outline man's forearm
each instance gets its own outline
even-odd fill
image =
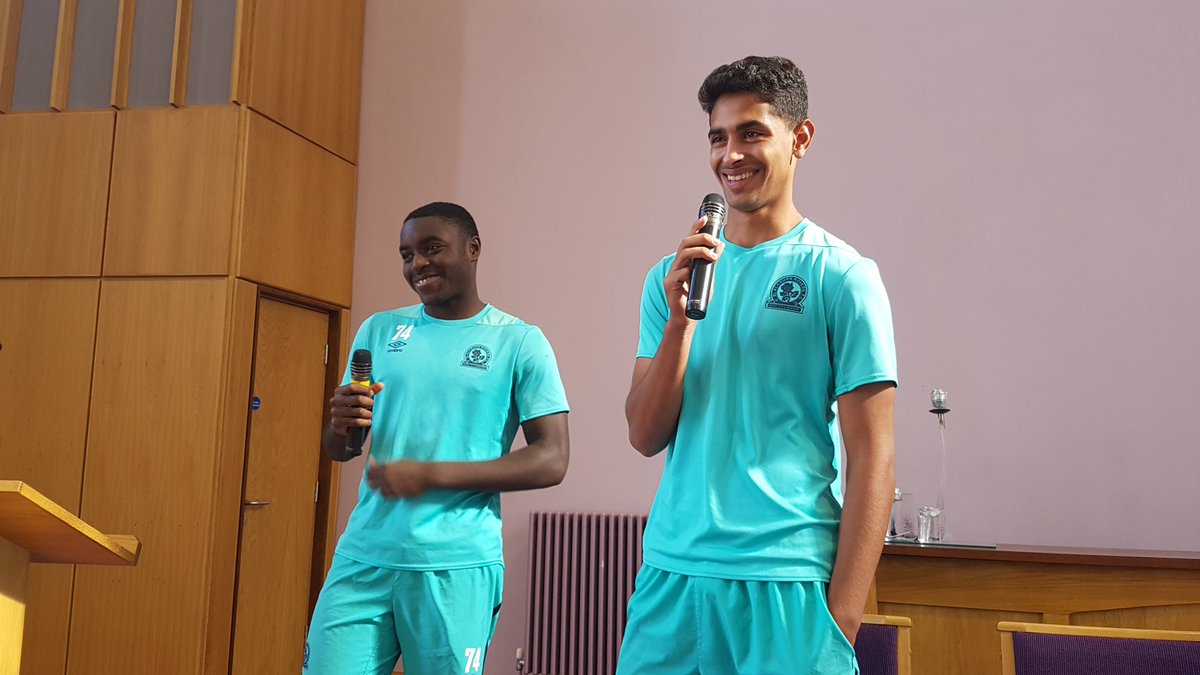
[[[494,460],[475,462],[434,462],[428,464],[430,488],[438,489],[467,490],[489,492],[514,491],[543,488],[559,484],[565,475],[568,461],[567,449],[550,443],[534,443]]]
[[[683,383],[692,337],[691,328],[668,324],[654,358],[650,360],[647,371],[632,387],[625,406],[630,442],[640,453],[648,457],[657,454],[671,441],[676,429],[682,402]]]
[[[839,535],[838,550],[828,594],[830,611],[852,642],[859,626],[883,545],[895,486],[894,466],[891,450],[880,450],[860,459],[856,466],[848,467],[847,483]]]

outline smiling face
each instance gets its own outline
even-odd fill
[[[721,186],[730,208],[745,213],[753,213],[765,207],[774,208],[791,203],[795,164],[803,155],[811,141],[812,124],[808,120],[793,126],[772,107],[751,92],[723,94],[715,103],[709,116],[710,164]]]
[[[468,236],[460,227],[439,217],[429,216],[412,218],[404,223],[401,232],[400,254],[404,262],[403,273],[406,280],[432,315],[439,318],[455,318],[466,306],[477,302],[476,267],[480,251],[479,236]]]

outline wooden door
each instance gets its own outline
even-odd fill
[[[296,674],[301,670],[309,607],[316,488],[320,461],[320,441],[325,400],[328,314],[262,297],[259,307],[251,406],[248,439],[234,626],[232,669],[234,675]]]

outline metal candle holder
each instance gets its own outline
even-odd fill
[[[930,397],[932,407],[929,412],[937,415],[941,439],[942,459],[941,472],[935,510],[926,511],[933,522],[929,525],[930,531],[926,533],[928,541],[942,541],[945,537],[945,494],[948,471],[948,457],[945,439],[945,415],[950,411],[947,392],[943,389],[932,389]]]
[[[940,389],[933,389],[931,392],[931,401],[932,407],[929,412],[936,414],[940,424],[944,426],[944,415],[950,411],[947,405],[948,398],[946,390]]]

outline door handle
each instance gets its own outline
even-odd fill
[[[244,501],[243,504],[244,507],[261,507],[270,505],[272,503],[269,501]]]

